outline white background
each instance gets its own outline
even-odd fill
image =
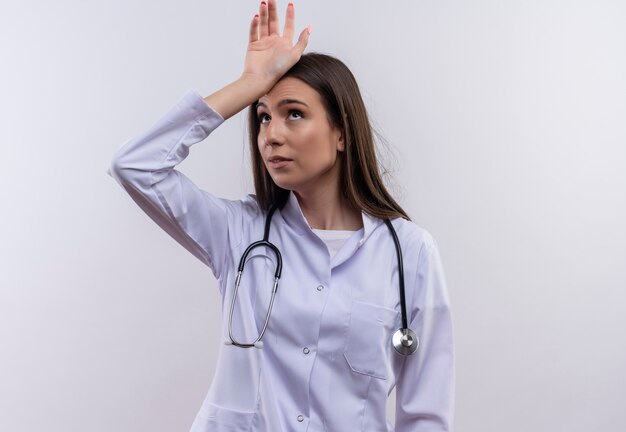
[[[626,430],[626,314],[626,4],[620,0],[481,0],[301,1],[296,1],[297,29],[314,24],[309,50],[329,53],[343,59],[355,73],[374,122],[390,146],[386,163],[393,173],[391,188],[415,221],[435,235],[443,259],[454,316],[457,356],[456,432],[585,432]],[[0,430],[14,432],[184,431],[189,428],[209,386],[219,345],[217,291],[211,271],[161,231],[105,172],[113,154],[124,141],[148,128],[190,87],[206,95],[236,78],[241,70],[249,22],[257,7],[257,1],[59,0],[55,1],[3,0],[0,6],[0,143],[1,147],[0,302]],[[197,144],[179,169],[204,188],[224,197],[237,198],[252,190],[243,115],[229,120],[204,142]]]

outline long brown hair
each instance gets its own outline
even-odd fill
[[[380,174],[375,149],[372,128],[356,81],[352,73],[343,62],[331,56],[318,53],[306,53],[299,60],[283,77],[291,77],[299,79],[317,91],[321,98],[331,124],[341,130],[346,149],[340,155],[340,190],[350,205],[372,216],[383,219],[400,217],[409,220],[408,215],[392,197],[385,187]],[[289,195],[289,191],[279,187],[273,181],[264,164],[258,148],[258,137],[260,126],[255,102],[250,106],[248,119],[250,148],[257,201],[262,209],[267,210],[273,204],[283,207]]]

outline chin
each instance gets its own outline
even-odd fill
[[[275,184],[279,187],[283,189],[291,191],[295,189],[296,188],[294,184],[287,182],[278,182],[274,181]]]
[[[300,183],[292,179],[284,178],[287,176],[272,176],[272,179],[275,184],[279,187],[286,190],[292,191],[297,189]]]

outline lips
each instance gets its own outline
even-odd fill
[[[281,156],[273,156],[268,159],[268,161],[271,163],[275,163],[287,161],[291,161],[293,159],[289,159]]]
[[[268,166],[274,169],[279,169],[284,167],[288,165],[293,160],[291,159],[280,156],[271,156],[268,160]]]

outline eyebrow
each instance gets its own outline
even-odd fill
[[[279,107],[290,104],[299,104],[307,107],[309,106],[305,103],[299,100],[295,99],[283,99],[276,105]],[[267,105],[263,102],[258,102],[255,107],[255,109],[257,109],[262,106],[267,108]]]

